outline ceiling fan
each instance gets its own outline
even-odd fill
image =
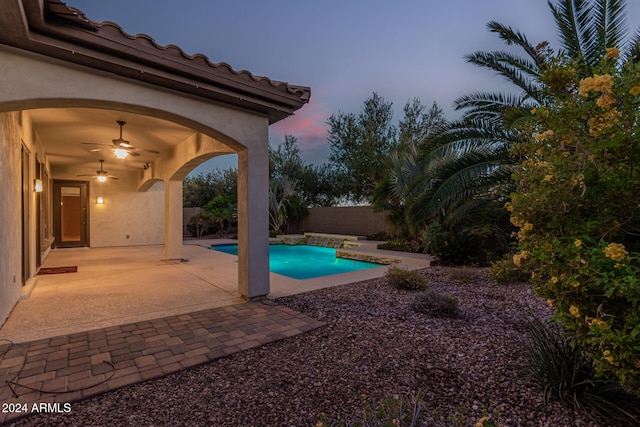
[[[118,119],[117,123],[120,127],[120,133],[119,138],[112,140],[112,144],[100,144],[83,142],[82,144],[95,145],[101,145],[107,148],[96,148],[89,151],[95,152],[107,149],[111,149],[116,156],[117,157],[123,159],[129,155],[134,156],[141,156],[140,151],[155,154],[159,154],[159,151],[145,149],[141,148],[137,148],[130,144],[130,142],[122,138],[123,130],[123,126],[127,123]]]
[[[94,177],[100,182],[104,182],[108,180],[106,179],[111,179],[116,180],[120,178],[108,174],[108,172],[103,169],[103,164],[104,160],[99,160],[100,162],[100,169],[95,173],[97,174],[86,174],[76,175],[79,177],[85,177],[87,176]]]

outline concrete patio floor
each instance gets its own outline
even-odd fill
[[[24,294],[0,330],[0,338],[17,343],[176,315],[218,307],[244,303],[237,291],[237,257],[209,249],[212,243],[224,243],[218,240],[185,241],[183,248],[184,263],[168,263],[163,260],[163,246],[141,246],[137,247],[56,249],[49,253],[41,267],[78,266],[77,273],[37,275],[31,288],[25,287]],[[382,276],[389,267],[382,267],[349,273],[304,280],[297,280],[275,274],[270,274],[271,290],[270,299],[327,287],[360,281]]]

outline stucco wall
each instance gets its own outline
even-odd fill
[[[18,125],[19,113],[0,113],[0,139],[2,143],[0,153],[0,193],[1,197],[0,210],[0,222],[2,229],[0,236],[0,248],[4,253],[0,258],[0,325],[5,321],[20,295],[21,283],[21,162],[21,146],[20,129]]]
[[[118,176],[119,180],[109,180],[103,184],[94,179],[90,179],[89,194],[89,238],[91,247],[106,247],[160,244],[164,244],[164,182],[156,182],[149,190],[140,192],[136,191],[137,177],[135,173],[111,172]],[[52,173],[53,179],[70,180],[87,180],[76,175],[88,173],[83,169],[63,169],[54,167]],[[100,205],[96,203],[97,196],[103,196],[104,204]]]
[[[352,207],[317,207],[309,209],[309,214],[300,220],[298,224],[292,223],[289,228],[289,233],[300,233],[308,231],[338,234],[346,234],[367,236],[387,230],[386,220],[387,212],[374,212],[373,208],[369,206],[356,206]]]
[[[91,217],[90,223],[91,243],[92,247],[164,244],[164,182],[156,182],[147,192],[123,191],[118,191],[115,185],[102,187],[96,182],[92,182],[91,187],[90,213]],[[100,195],[104,196],[104,204],[100,205],[96,204],[96,198]]]

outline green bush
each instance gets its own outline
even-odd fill
[[[381,231],[383,232],[378,232],[374,234],[367,236],[367,240],[376,241],[385,241],[390,239],[390,237],[387,232]]]
[[[466,267],[462,266],[460,267],[450,267],[446,269],[449,276],[452,280],[458,283],[467,285],[476,283],[479,278],[479,272],[478,268],[472,267]]]
[[[481,250],[478,238],[469,232],[463,231],[449,234],[442,244],[438,246],[434,253],[438,260],[442,265],[463,265],[472,263],[478,260]]]
[[[411,426],[422,425],[426,422],[428,417],[426,408],[421,393],[417,393],[404,396],[396,396],[386,399],[377,407],[372,406],[365,395],[362,396],[363,402],[363,406],[362,415],[357,416],[353,416],[351,420],[332,420],[325,413],[321,414],[316,424],[317,427],[331,427],[335,426],[342,427],[352,426],[369,427],[382,427]]]
[[[428,288],[428,282],[426,278],[418,273],[416,270],[408,270],[393,266],[386,271],[385,277],[390,285],[398,289],[405,290],[424,290]]]
[[[523,372],[539,385],[544,391],[544,401],[546,406],[551,400],[556,400],[579,411],[587,410],[609,418],[636,423],[640,421],[632,416],[625,408],[632,408],[638,403],[636,398],[631,394],[627,393],[618,381],[602,377],[596,377],[591,361],[573,339],[559,327],[553,327],[536,320],[529,323],[528,328],[530,338],[524,347],[524,353],[528,363]]]
[[[406,240],[390,240],[383,243],[377,245],[377,248],[383,250],[389,250],[414,253],[420,252],[419,244],[414,243]]]
[[[432,290],[429,290],[419,296],[417,301],[412,305],[412,309],[417,312],[431,316],[438,317],[448,317],[453,318],[458,316],[459,312],[458,305],[459,301],[457,297],[451,295],[438,293]]]
[[[269,233],[269,237],[271,238],[275,238],[277,237],[285,234],[283,231],[279,230],[270,230]]]
[[[492,278],[496,283],[506,285],[517,283],[527,282],[531,276],[531,271],[525,268],[516,266],[513,262],[511,255],[508,256],[508,257],[492,263],[488,273],[490,278]]]

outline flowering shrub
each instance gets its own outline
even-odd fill
[[[522,141],[512,148],[518,166],[514,175],[517,188],[506,208],[511,211],[511,221],[518,229],[519,252],[513,256],[513,264],[531,269],[537,293],[556,309],[555,317],[571,331],[593,360],[596,371],[600,374],[614,373],[627,387],[637,386],[640,380],[640,225],[640,69],[638,65],[630,62],[619,64],[617,49],[609,49],[592,76],[582,77],[572,63],[559,56],[551,59],[542,77],[550,95],[545,105],[532,111],[534,120],[524,129]]]

